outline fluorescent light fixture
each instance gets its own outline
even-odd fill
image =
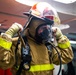
[[[38,2],[34,0],[14,0],[22,4],[30,6],[34,5],[34,4]]]
[[[63,3],[67,4],[75,2],[76,0],[53,0],[61,3]]]
[[[72,44],[76,44],[76,41],[74,41],[70,40],[71,45]]]
[[[0,24],[1,27],[3,25],[1,24]]]
[[[61,24],[59,25],[54,25],[54,27],[57,27],[61,29],[61,30],[70,28],[71,27],[67,24]]]

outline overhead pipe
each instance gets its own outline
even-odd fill
[[[76,20],[76,16],[75,18],[68,19],[60,22],[62,23],[62,24],[70,22]]]
[[[25,16],[17,15],[4,12],[1,12],[0,10],[0,14],[2,14],[12,16],[22,18],[27,18]]]

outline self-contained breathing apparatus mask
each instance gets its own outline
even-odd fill
[[[30,36],[35,39],[37,43],[44,43],[48,41],[52,41],[52,36],[53,38],[52,33],[52,28],[54,21],[47,18],[40,18],[33,16],[32,20],[31,20],[30,24],[29,23],[29,28],[32,26],[36,26],[35,29],[34,33],[35,31],[35,36],[32,36],[32,33],[31,35],[30,30],[29,32]],[[32,24],[34,25],[30,25],[31,24]],[[36,24],[37,25],[35,25],[35,24]]]
[[[38,41],[39,39],[39,42],[44,43],[48,41],[52,41],[52,33],[51,26],[52,25],[42,24],[37,27],[35,36]]]

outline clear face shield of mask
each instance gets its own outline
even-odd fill
[[[52,28],[51,30],[52,26],[48,24],[42,24],[38,26],[36,30],[36,35],[35,35],[37,40],[42,43],[46,43],[47,42],[52,41]]]

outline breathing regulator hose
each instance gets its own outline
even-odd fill
[[[62,66],[61,57],[61,56],[56,47],[52,42],[47,43],[46,44],[45,43],[46,47],[51,45],[51,47],[53,47],[56,51],[58,55],[58,57],[60,61],[60,67],[58,72],[57,75],[59,75],[61,71]]]

